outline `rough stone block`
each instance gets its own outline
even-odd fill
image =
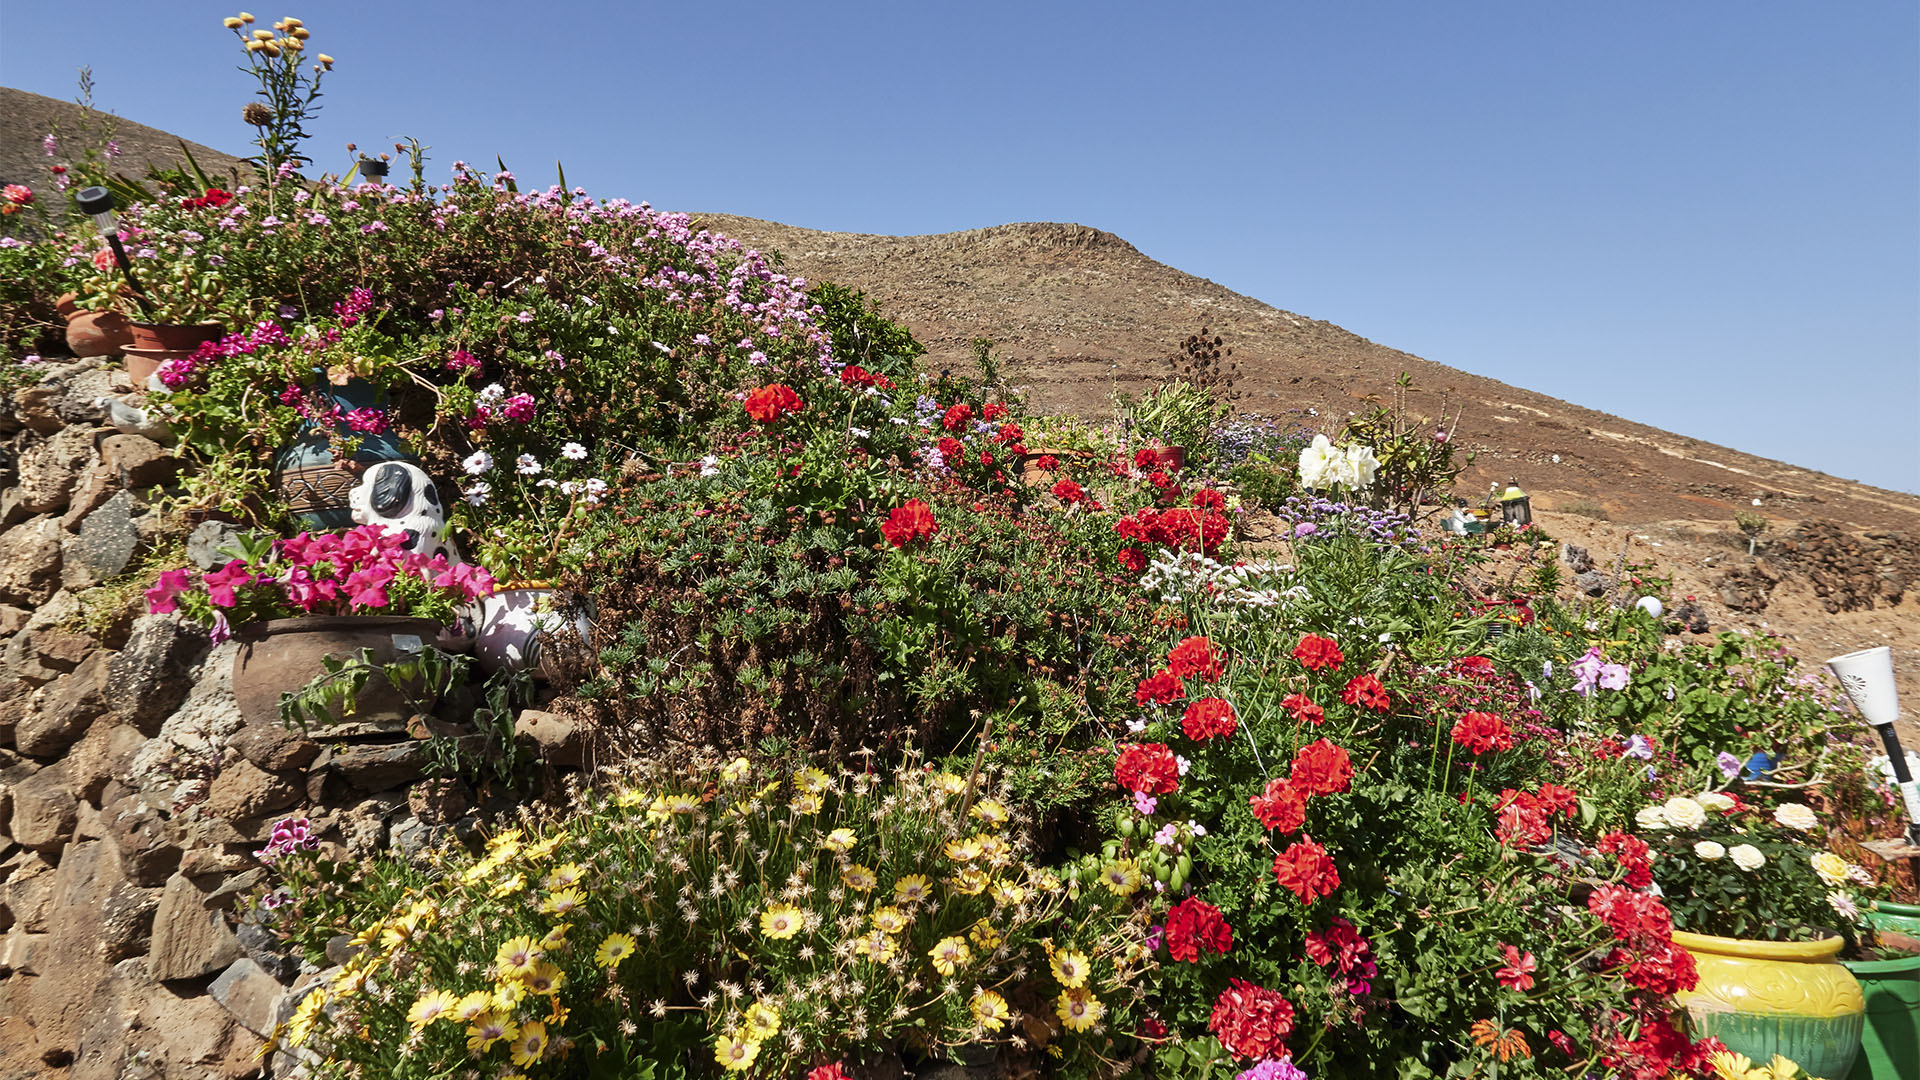
[[[226,1009],[245,1027],[263,1037],[271,1034],[286,989],[252,958],[241,957],[225,969],[209,986],[209,994]]]
[[[93,721],[107,709],[108,666],[112,656],[104,651],[94,651],[71,672],[59,677],[36,693],[25,716],[16,725],[15,742],[21,752],[39,757],[53,757],[63,753],[84,734]]]
[[[115,717],[149,736],[157,732],[161,723],[185,700],[193,685],[192,670],[208,646],[206,635],[187,628],[170,615],[143,615],[134,622],[125,647],[112,658],[108,672],[114,689],[112,704]]]
[[[0,535],[0,601],[36,607],[50,600],[59,587],[62,550],[62,537],[57,518],[43,516],[15,526]]]
[[[163,981],[200,978],[223,970],[242,955],[242,951],[223,914],[206,906],[201,892],[184,876],[177,874],[168,879],[161,893],[153,921],[152,945],[147,970],[156,979]]]
[[[106,805],[102,813],[103,823],[109,839],[120,853],[126,871],[132,881],[143,886],[158,886],[174,873],[181,860],[181,850],[175,846],[164,814],[144,797],[136,794],[123,797]]]
[[[232,820],[256,819],[290,806],[299,800],[303,792],[301,786],[284,777],[262,770],[243,756],[226,762],[212,781],[205,812]]]
[[[141,489],[167,482],[177,470],[179,463],[167,450],[151,440],[139,435],[127,434],[114,434],[101,441],[100,452],[103,465],[118,477],[125,486],[131,489]]]
[[[14,839],[24,847],[42,854],[56,853],[71,838],[77,819],[77,802],[68,790],[66,766],[62,763],[45,768],[12,787],[13,807],[9,829]]]

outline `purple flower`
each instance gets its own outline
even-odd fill
[[[1291,1058],[1263,1060],[1251,1068],[1238,1074],[1235,1080],[1307,1080],[1307,1075],[1291,1062]]]
[[[1742,762],[1736,756],[1723,750],[1716,756],[1716,764],[1725,779],[1731,780],[1742,770]]]
[[[176,597],[190,587],[187,571],[183,569],[177,569],[164,572],[160,574],[155,585],[144,591],[149,604],[149,614],[167,614],[177,610]]]
[[[529,423],[535,418],[535,404],[531,394],[521,393],[508,398],[505,402],[502,410],[508,419],[518,423]]]
[[[1597,646],[1591,648],[1580,658],[1570,665],[1577,679],[1573,688],[1575,692],[1585,696],[1590,694],[1601,676],[1602,670],[1606,665],[1601,656],[1600,650]]]
[[[1303,521],[1294,526],[1292,535],[1296,538],[1300,538],[1308,536],[1318,531],[1318,526],[1313,522],[1307,521]]]
[[[525,324],[531,323],[534,319],[533,314],[527,310],[522,310],[514,316],[515,321]]]
[[[43,137],[42,143],[45,155],[51,157],[56,156],[58,148],[58,142],[55,134],[49,133]]]
[[[1622,757],[1634,757],[1644,760],[1651,760],[1653,753],[1652,742],[1643,735],[1635,734],[1628,739],[1625,747],[1622,752]]]
[[[1598,676],[1598,684],[1600,688],[1608,690],[1622,690],[1628,685],[1629,675],[1627,668],[1621,664],[1606,664],[1601,669]]]
[[[1133,800],[1135,808],[1142,816],[1151,816],[1157,808],[1157,798],[1142,792],[1135,791]]]

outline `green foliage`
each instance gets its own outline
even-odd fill
[[[1373,490],[1383,495],[1389,506],[1413,515],[1422,504],[1447,505],[1453,482],[1474,457],[1455,460],[1453,432],[1459,417],[1448,423],[1443,408],[1437,431],[1428,422],[1409,416],[1405,406],[1405,392],[1413,387],[1411,377],[1403,372],[1396,384],[1395,401],[1391,407],[1381,406],[1348,420],[1343,438],[1371,446],[1380,463]]]
[[[1212,428],[1226,413],[1207,390],[1183,379],[1172,379],[1137,397],[1123,396],[1118,403],[1133,438],[1173,447],[1185,447],[1190,464],[1198,466],[1212,459]]]

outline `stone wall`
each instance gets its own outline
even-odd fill
[[[110,402],[140,404],[123,374],[95,359],[56,368],[0,405],[0,789],[0,1080],[28,1077],[119,1078],[286,1076],[304,1071],[297,1059],[261,1051],[306,984],[325,974],[290,951],[252,898],[269,878],[256,855],[280,817],[304,815],[331,854],[357,857],[390,847],[413,853],[479,825],[470,794],[458,780],[427,779],[426,725],[348,727],[319,742],[274,723],[245,723],[231,691],[236,642],[211,647],[204,633],[169,616],[144,614],[145,555],[181,543],[155,508],[163,486],[175,480],[177,461],[138,417]],[[556,717],[528,712],[521,721],[554,762],[575,751],[572,729]],[[210,568],[224,525],[203,523],[186,546],[190,557]]]

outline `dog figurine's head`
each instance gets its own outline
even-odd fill
[[[425,556],[444,554],[450,562],[459,562],[459,555],[446,538],[446,512],[435,485],[422,468],[408,462],[385,461],[368,466],[358,484],[350,491],[348,501],[353,521],[360,524],[379,524],[391,531],[404,532],[407,536],[407,549]]]

